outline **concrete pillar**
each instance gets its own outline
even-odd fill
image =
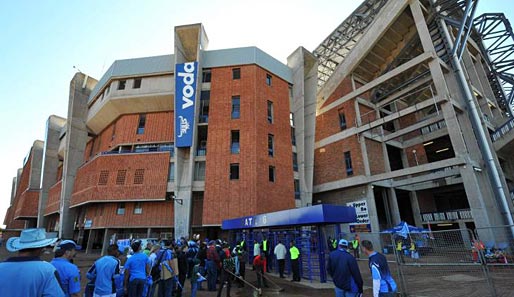
[[[461,231],[462,238],[463,240],[464,246],[469,247],[471,247],[472,243],[471,235],[471,231],[467,229],[465,222],[461,221],[459,221],[458,224]]]
[[[396,193],[394,188],[388,188],[387,191],[390,209],[392,220],[393,225],[398,225],[401,221],[400,213],[397,198]]]
[[[176,147],[175,174],[175,183],[174,224],[175,229],[174,238],[188,237],[191,231],[192,201],[192,187],[193,181],[194,159],[197,146],[197,138],[198,121],[197,116],[199,113],[200,104],[195,104],[195,113],[192,137],[193,142],[191,147]],[[202,62],[202,51],[206,49],[208,44],[207,36],[201,23],[176,27],[175,26],[174,43],[174,55],[175,59],[174,64],[197,61],[198,65],[196,80],[196,100],[199,101],[201,92]],[[175,87],[176,92],[183,92]],[[175,106],[174,110],[178,110]],[[175,136],[179,134],[175,133]]]
[[[60,141],[60,133],[66,122],[66,119],[53,115],[47,119],[46,128],[42,166],[42,170],[43,174],[42,177],[38,208],[38,218],[37,227],[42,228],[46,226],[44,213],[47,203],[49,189],[57,182],[57,174],[59,163],[58,152]]]
[[[36,140],[33,144],[32,149],[32,156],[30,173],[28,189],[40,189],[41,183],[41,174],[43,155],[44,146],[44,142],[40,140]]]
[[[315,56],[303,47],[300,47],[288,57],[287,62],[293,73],[293,95],[292,104],[289,109],[294,113],[295,123],[296,150],[298,159],[298,169],[300,184],[301,207],[312,203],[314,160],[315,129],[316,107],[317,77],[317,68],[318,64]]]
[[[92,229],[91,228],[89,235],[86,248],[86,254],[90,254],[92,251],[93,247],[93,243],[95,239],[98,232],[98,230]]]
[[[104,232],[103,244],[102,246],[101,255],[103,256],[107,254],[107,250],[110,244],[110,238],[114,233],[113,229],[106,228]],[[100,233],[100,230],[99,231]]]
[[[70,83],[70,88],[68,108],[68,113],[66,125],[66,140],[64,157],[62,186],[60,204],[60,215],[59,236],[65,238],[72,238],[74,226],[74,210],[70,209],[70,203],[77,169],[82,165],[84,153],[88,135],[86,124],[87,112],[88,112],[87,103],[90,94],[97,82],[95,79],[90,78],[85,74],[78,72],[74,76]]]
[[[421,228],[422,226],[422,221],[420,208],[418,199],[417,194],[415,191],[410,191],[412,192],[409,192],[410,201],[414,218],[414,222],[416,226]]]
[[[147,238],[150,238],[151,236],[151,232],[152,228],[148,227],[150,228],[147,228]]]

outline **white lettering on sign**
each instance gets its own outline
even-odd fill
[[[358,201],[347,203],[348,208],[349,207],[354,207],[356,211],[357,219],[357,221],[353,223],[350,223],[350,225],[361,224],[368,224],[370,223],[368,210],[367,206],[367,202],[364,200],[360,201]]]
[[[253,219],[251,216],[250,218],[246,218],[244,224],[246,226],[252,226],[252,223]]]
[[[186,72],[179,72],[177,75],[183,79],[184,86],[182,90],[182,109],[185,109],[190,107],[193,106],[194,101],[190,98],[194,95],[195,91],[192,85],[195,81],[194,73],[193,73],[195,69],[194,62],[190,62],[188,63],[184,63],[184,71]]]

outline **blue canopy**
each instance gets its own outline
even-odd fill
[[[282,226],[309,225],[335,224],[340,223],[351,223],[356,222],[357,218],[355,208],[346,206],[322,204],[307,207],[297,208],[251,216],[229,219],[222,221],[222,230],[250,229],[255,228],[266,228]]]
[[[416,227],[408,224],[407,223],[402,221],[401,223],[392,228],[381,231],[381,233],[385,233],[396,234],[406,237],[408,233],[416,233],[429,232],[429,230],[421,228]]]

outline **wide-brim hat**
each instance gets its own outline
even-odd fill
[[[47,234],[43,228],[32,228],[28,229],[22,230],[20,237],[12,237],[7,240],[6,245],[6,249],[11,252],[14,252],[25,249],[40,248],[48,246],[56,242],[59,238],[48,238]]]

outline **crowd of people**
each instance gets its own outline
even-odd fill
[[[266,274],[271,268],[271,247],[266,238],[253,244],[253,258],[249,258],[245,239],[238,241],[232,249],[225,240],[201,240],[197,234],[191,239],[182,238],[176,241],[162,240],[154,244],[150,242],[143,246],[141,240],[132,240],[129,248],[124,248],[122,252],[117,244],[112,244],[108,247],[106,255],[97,259],[85,275],[89,281],[85,289],[85,296],[102,297],[128,296],[133,297],[182,297],[186,280],[190,280],[190,296],[195,297],[198,290],[217,291],[217,296],[221,297],[224,288],[229,297],[232,285],[243,287],[249,283],[245,280],[247,260],[251,260],[252,267],[257,279],[257,288],[268,287]],[[66,296],[79,297],[81,292],[81,278],[79,268],[72,262],[80,247],[73,241],[47,238],[44,228],[24,229],[20,236],[11,238],[6,243],[6,249],[11,252],[18,252],[18,256],[10,258],[0,264],[0,292],[6,296]],[[373,297],[380,297],[394,296],[397,286],[390,273],[385,256],[374,251],[372,242],[365,240],[357,243],[339,239],[334,249],[330,252],[327,270],[335,283],[335,297],[359,297],[363,291],[363,281],[355,258],[359,253],[350,253],[350,247],[354,250],[358,246],[369,259],[369,267],[373,280]],[[301,254],[294,241],[289,242],[289,251],[282,242],[278,241],[273,250],[278,266],[279,277],[284,279],[284,268],[287,254],[291,260],[292,281],[300,281],[299,261]],[[54,259],[49,263],[40,259],[43,250],[54,244]],[[201,285],[206,280],[207,289]]]

